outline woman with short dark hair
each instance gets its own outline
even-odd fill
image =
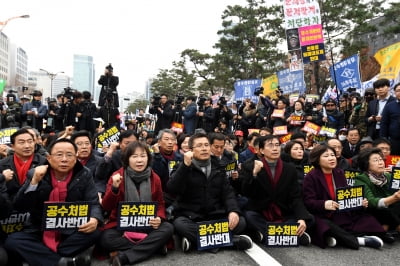
[[[123,153],[122,158],[123,167],[113,173],[108,182],[106,191],[102,203],[103,210],[110,212],[109,222],[105,225],[101,240],[101,244],[105,250],[112,252],[111,254],[113,265],[123,265],[136,263],[145,260],[158,251],[163,250],[165,253],[165,245],[171,237],[173,233],[173,227],[170,223],[166,222],[165,205],[160,178],[150,167],[152,157],[149,150],[145,144],[141,142],[132,142],[126,148]],[[155,218],[151,218],[149,222],[151,229],[137,229],[136,232],[127,232],[116,229],[117,223],[117,214],[118,204],[123,201],[134,202],[155,202],[157,205],[157,211]]]
[[[303,184],[304,176],[304,167],[309,164],[308,163],[308,157],[306,153],[305,154],[305,149],[303,145],[300,141],[293,140],[293,141],[288,142],[285,146],[281,155],[281,159],[286,162],[290,163],[295,166],[297,173],[298,181],[301,186]]]
[[[391,173],[385,173],[385,161],[381,149],[377,148],[371,148],[362,151],[358,156],[359,169],[363,172],[355,177],[355,185],[364,185],[364,196],[369,200],[368,210],[383,226],[386,231],[393,230],[400,232],[400,189],[393,193],[391,186]]]
[[[366,246],[376,248],[383,247],[383,242],[377,235],[382,236],[385,234],[383,228],[374,217],[362,211],[352,211],[338,212],[339,205],[336,199],[336,188],[347,187],[347,182],[342,169],[337,168],[337,160],[334,148],[324,145],[319,145],[312,150],[309,157],[310,162],[315,168],[305,176],[303,184],[303,196],[304,202],[309,211],[315,216],[315,227],[311,229],[312,239],[314,243],[322,248],[328,246],[333,247],[337,243],[353,249],[357,249],[361,246]],[[364,198],[363,203],[364,208],[368,206],[368,201]],[[366,233],[373,235],[367,237]]]

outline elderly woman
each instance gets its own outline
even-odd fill
[[[355,185],[363,185],[364,187],[365,195],[369,202],[368,210],[383,226],[386,231],[393,230],[400,232],[400,190],[393,192],[390,187],[391,173],[385,173],[385,165],[384,156],[379,148],[370,148],[362,151],[359,155],[359,167],[362,173],[356,176]]]
[[[361,246],[366,246],[375,248],[379,248],[383,246],[383,241],[375,235],[384,235],[384,229],[374,217],[369,215],[363,211],[353,211],[337,212],[339,205],[336,200],[335,189],[348,186],[342,169],[337,168],[337,160],[335,150],[331,147],[324,145],[319,145],[311,151],[309,159],[314,169],[305,176],[303,184],[303,196],[304,202],[309,211],[315,216],[315,227],[311,229],[313,243],[323,248],[327,246],[333,247],[338,243],[342,245],[353,249],[357,249]],[[364,208],[368,206],[368,201],[364,198],[363,203]],[[373,236],[366,236],[367,233]]]
[[[110,212],[109,222],[104,227],[105,229],[101,239],[101,243],[104,249],[112,253],[112,265],[123,265],[136,263],[144,260],[148,258],[158,251],[163,250],[165,245],[171,237],[173,233],[173,226],[169,223],[165,221],[165,204],[163,196],[160,178],[150,167],[152,158],[149,150],[146,145],[140,142],[133,142],[128,145],[123,154],[122,161],[124,166],[117,171],[113,173],[108,182],[106,191],[102,203],[103,210]],[[118,203],[122,201],[147,202],[157,202],[157,212],[156,217],[150,220],[151,229],[144,230],[140,230],[141,235],[146,237],[134,243],[124,231],[120,231],[116,229],[117,223],[117,211]]]
[[[289,142],[285,145],[285,146],[283,150],[284,151],[281,155],[281,159],[286,162],[290,163],[295,166],[297,174],[298,181],[301,186],[303,184],[304,176],[304,166],[308,164],[308,157],[306,153],[303,145],[300,141],[294,140]]]

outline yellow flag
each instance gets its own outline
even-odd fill
[[[400,42],[396,43],[381,49],[377,52],[374,56],[381,66],[379,77],[380,78],[395,79],[399,73],[400,69]]]
[[[269,96],[273,99],[274,98],[276,98],[276,96],[275,92],[278,86],[278,78],[276,74],[273,75],[263,79],[262,82],[262,87],[264,88],[263,93],[263,95],[268,96]]]

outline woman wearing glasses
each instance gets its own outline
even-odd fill
[[[379,148],[373,148],[362,151],[359,155],[358,160],[359,167],[362,171],[362,173],[356,176],[355,185],[363,185],[365,193],[364,194],[369,202],[368,210],[383,226],[386,231],[395,230],[400,233],[400,190],[395,191],[391,189],[391,173],[385,173],[385,163],[383,154]]]

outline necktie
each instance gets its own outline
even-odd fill
[[[353,154],[355,150],[355,146],[353,145],[351,145],[351,151]]]

